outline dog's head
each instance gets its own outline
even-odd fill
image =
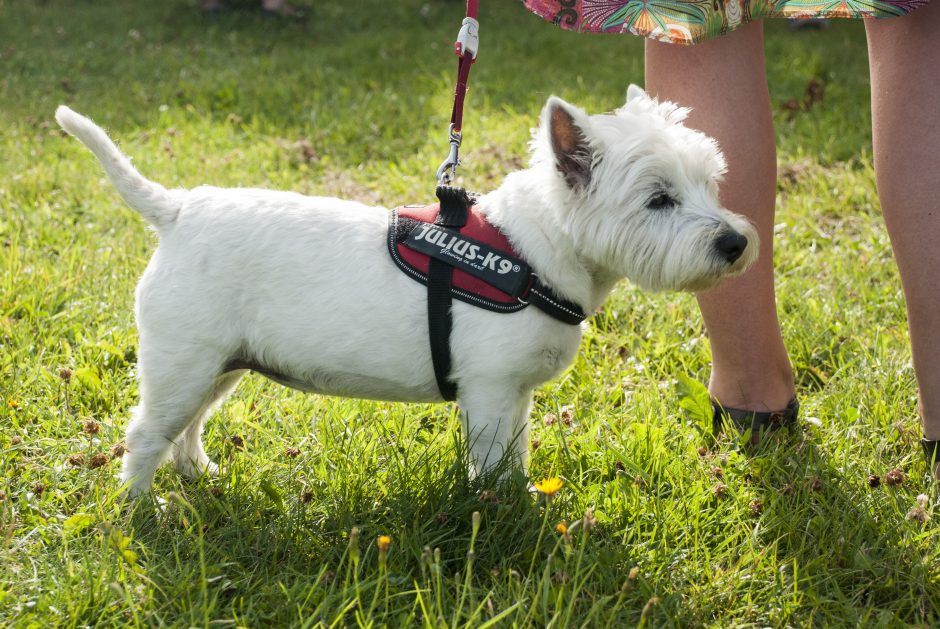
[[[714,140],[682,124],[689,110],[651,99],[643,90],[631,84],[625,105],[613,113],[592,116],[554,96],[545,105],[533,147],[533,168],[540,171],[563,228],[569,233],[581,255],[612,275],[624,276],[648,290],[700,290],[716,284],[722,278],[742,272],[757,257],[758,241],[755,229],[746,219],[723,208],[718,198],[718,185],[725,171],[725,162]]]

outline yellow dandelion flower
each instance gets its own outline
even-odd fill
[[[14,410],[18,408],[19,404],[18,400],[14,399],[15,398],[10,398],[7,403],[7,404],[9,408]]]
[[[555,530],[558,534],[563,536],[568,533],[568,528],[565,521],[561,521],[556,525]]]
[[[381,553],[385,553],[388,551],[391,541],[391,537],[387,535],[381,535],[377,537],[377,545],[378,549]]]
[[[541,493],[549,497],[551,497],[561,489],[564,483],[562,479],[557,477],[551,477],[535,484],[535,488]]]

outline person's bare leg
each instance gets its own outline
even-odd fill
[[[877,187],[886,223],[901,276],[908,313],[913,363],[920,391],[920,410],[925,437],[932,440],[940,440],[940,112],[940,81],[937,73],[940,66],[940,2],[933,2],[908,16],[867,22],[870,61],[874,151]]]
[[[646,89],[652,96],[694,108],[686,124],[716,138],[728,162],[728,172],[721,188],[721,198],[727,209],[746,216],[756,225],[760,238],[760,257],[746,274],[697,295],[712,347],[713,366],[709,386],[710,393],[726,407],[758,411],[783,410],[794,395],[793,374],[779,328],[775,302],[773,268],[773,234],[776,182],[776,152],[770,101],[765,72],[762,23],[751,23],[722,37],[690,47],[647,41],[646,46]]]

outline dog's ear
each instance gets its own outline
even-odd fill
[[[645,90],[635,84],[629,84],[626,95],[626,102],[628,103],[634,100],[649,100],[649,96]]]
[[[590,184],[592,172],[593,151],[588,140],[586,132],[589,122],[586,114],[557,97],[551,97],[545,107],[542,124],[547,129],[555,165],[569,187],[574,190],[583,190]]]

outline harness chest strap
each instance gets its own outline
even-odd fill
[[[452,327],[452,288],[453,272],[451,267],[438,257],[429,256],[428,279],[428,317],[430,345],[433,365],[438,386],[443,398],[448,401],[457,400],[457,384],[450,378],[451,366],[450,338]],[[465,192],[461,189],[439,186],[436,194],[440,200],[440,210],[434,224],[447,228],[463,228],[467,220],[467,211],[470,201]]]
[[[579,304],[561,298],[539,280],[525,261],[517,256],[505,236],[489,223],[481,213],[472,211],[472,198],[462,189],[439,185],[436,193],[441,203],[425,207],[403,206],[391,212],[388,234],[388,247],[393,260],[402,271],[428,287],[428,316],[432,360],[439,389],[445,400],[456,400],[456,385],[451,379],[450,334],[452,327],[451,307],[453,298],[496,312],[517,312],[531,304],[560,321],[575,326],[587,318]]]

